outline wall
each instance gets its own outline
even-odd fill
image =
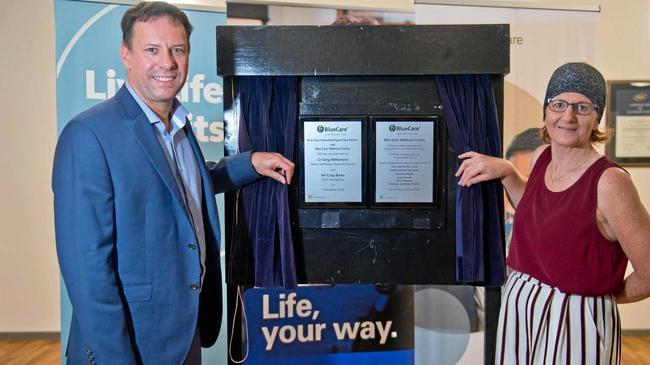
[[[51,165],[56,136],[54,33],[53,0],[4,1],[0,19],[0,43],[8,47],[0,59],[0,69],[2,84],[0,99],[0,109],[3,113],[2,127],[0,135],[0,170],[3,174],[0,183],[0,332],[48,332],[59,331],[59,277],[54,245],[52,195],[50,187]]]
[[[56,136],[55,109],[54,42],[53,0],[7,1],[0,15],[0,38],[6,49],[0,60],[0,78],[3,82],[0,98],[0,108],[4,113],[0,143],[0,170],[3,174],[0,185],[0,332],[47,332],[59,330],[59,280],[54,244],[52,204],[50,185],[51,164]],[[608,79],[650,79],[650,70],[647,66],[650,58],[650,3],[646,0],[627,0],[623,2],[612,0],[601,0],[602,11],[598,16],[596,65]],[[622,325],[627,329],[650,329],[650,300],[641,303],[621,306]],[[646,207],[650,207],[650,187],[642,181],[650,181],[650,168],[633,168],[629,169]]]
[[[268,10],[269,14],[269,25],[330,25],[336,18],[336,9],[313,8],[309,8],[286,6],[269,6]]]

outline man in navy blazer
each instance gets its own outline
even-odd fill
[[[188,121],[187,112],[175,97],[186,81],[192,27],[184,13],[174,6],[163,2],[139,3],[126,12],[122,20],[123,41],[119,52],[127,72],[127,82],[114,97],[78,115],[65,127],[58,141],[54,160],[53,181],[57,252],[62,273],[73,307],[72,320],[66,356],[68,364],[200,364],[200,348],[211,346],[218,336],[222,314],[219,222],[213,194],[252,182],[261,176],[268,176],[284,183],[291,182],[294,164],[279,154],[263,152],[241,153],[207,166]]]

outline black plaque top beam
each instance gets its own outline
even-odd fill
[[[377,26],[217,26],[217,73],[222,76],[267,75],[328,76],[337,75],[357,75],[362,76],[385,75],[484,74],[509,74],[509,24],[496,24],[492,25],[435,25]]]

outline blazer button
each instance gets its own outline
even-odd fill
[[[197,246],[195,244],[191,243],[189,245],[188,243],[188,248],[191,250],[196,250],[197,248]]]
[[[193,283],[189,285],[189,288],[194,291],[197,291],[199,288],[199,286]]]

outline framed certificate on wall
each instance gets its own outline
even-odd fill
[[[650,166],[650,80],[646,81],[607,81],[608,97],[606,117],[607,128],[612,131],[612,138],[607,146],[606,151],[609,158],[618,164],[630,166]]]

